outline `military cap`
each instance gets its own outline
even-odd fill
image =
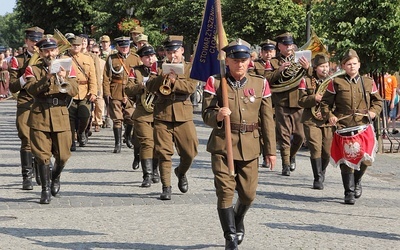
[[[70,40],[69,40],[72,45],[82,45],[83,39],[83,38],[79,36],[75,36],[75,37]]]
[[[293,37],[291,33],[287,32],[286,32],[282,34],[277,36],[276,38],[276,42],[279,43],[286,44],[284,45],[289,45],[294,43],[293,41]]]
[[[142,41],[148,42],[148,36],[143,34],[139,34],[136,39],[137,42]]]
[[[343,64],[347,62],[347,61],[351,59],[356,58],[359,60],[359,56],[358,56],[356,51],[352,49],[350,49],[346,51],[343,56],[342,59],[341,63]]]
[[[114,40],[116,42],[119,47],[126,47],[130,46],[130,38],[128,37],[119,37]]]
[[[226,56],[229,58],[238,59],[249,58],[250,56],[250,44],[243,40],[239,38],[238,38],[222,49],[222,50],[226,52]]]
[[[153,47],[149,45],[145,45],[136,52],[140,57],[156,54],[156,53]]]
[[[45,37],[36,43],[36,46],[40,49],[48,49],[57,48],[57,40],[53,38],[49,37]]]
[[[316,67],[322,64],[329,62],[329,59],[327,55],[323,53],[320,53],[316,55],[315,56],[313,60],[312,59],[313,67]]]
[[[104,35],[100,37],[100,42],[110,42],[111,41],[109,36],[108,35]]]
[[[0,53],[4,53],[7,49],[5,46],[0,46]]]
[[[74,38],[75,38],[75,35],[72,33],[67,33],[64,35],[67,40],[69,41]]]
[[[134,27],[130,30],[130,33],[135,33],[140,34],[144,33],[144,28],[138,25]]]
[[[272,40],[266,39],[268,40],[263,41],[260,45],[260,47],[263,48],[261,49],[266,51],[269,50],[275,50],[276,44],[276,42]]]
[[[183,44],[183,36],[170,35],[163,43],[164,47],[166,51],[173,51],[179,49]]]
[[[40,40],[43,36],[44,30],[36,26],[34,27],[32,27],[25,30],[25,38],[36,42]]]

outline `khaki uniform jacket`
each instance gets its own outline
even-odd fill
[[[141,96],[147,92],[145,85],[147,81],[150,74],[150,68],[144,65],[140,65],[133,68],[130,73],[128,82],[125,88],[125,92],[130,99],[136,99],[136,108],[133,114],[132,119],[139,121],[146,122],[153,122],[154,118],[153,117],[153,112],[146,111],[141,101]],[[154,97],[157,98],[153,92]],[[154,98],[153,104],[154,104],[155,100]]]
[[[322,78],[318,84],[317,80],[314,75],[311,79],[307,78],[304,82],[306,84],[300,84],[299,89],[299,100],[298,102],[300,106],[305,109],[304,110],[302,116],[301,122],[309,126],[315,126],[319,127],[327,123],[326,122],[326,121],[316,119],[312,113],[311,108],[317,106],[317,102],[315,100],[315,96],[317,92],[320,87],[320,84],[322,80]],[[319,108],[319,103],[318,106]]]
[[[29,95],[25,89],[21,84],[20,78],[25,72],[25,70],[28,65],[31,55],[26,51],[24,53],[12,58],[9,64],[10,80],[10,84],[9,89],[12,93],[16,93],[19,91],[18,95],[17,104],[18,108],[30,109],[33,102],[33,97]]]
[[[330,117],[335,116],[340,119],[345,116],[351,116],[338,121],[337,125],[338,129],[355,126],[363,125],[369,123],[369,117],[361,115],[350,115],[354,113],[364,113],[369,110],[375,113],[378,118],[382,108],[382,99],[372,78],[359,76],[355,78],[357,82],[350,82],[348,76],[339,76],[334,78],[329,84],[326,92],[325,92],[321,101],[321,112],[324,120],[328,120]],[[362,80],[363,80],[366,97],[365,101],[362,85]],[[332,112],[332,110],[335,105],[335,108]]]
[[[268,71],[273,71],[272,64],[270,69],[266,69],[266,63],[265,61],[261,59],[258,59],[254,61],[253,65],[254,66],[249,69],[249,73],[258,75],[266,77]]]
[[[106,61],[103,74],[103,94],[105,98],[109,96],[113,99],[122,101],[124,97],[128,97],[125,93],[125,87],[128,81],[128,76],[130,69],[141,64],[140,57],[136,54],[128,54],[126,58],[121,55],[120,53],[116,53],[109,56]]]
[[[157,95],[157,99],[155,103],[154,112],[154,119],[170,122],[183,122],[193,120],[193,106],[190,100],[190,95],[196,90],[197,82],[190,78],[191,64],[185,61],[184,70],[184,74],[178,76],[175,82],[171,88],[172,93],[169,95],[164,95],[158,90],[163,84],[164,78],[162,70],[162,64],[154,63],[151,70],[151,75],[146,85],[147,90]]]
[[[67,107],[67,100],[69,96],[72,97],[78,93],[78,85],[76,81],[75,73],[73,69],[67,75],[65,81],[69,83],[71,87],[68,93],[60,93],[55,81],[56,80],[54,74],[48,81],[46,76],[47,72],[46,67],[40,60],[37,65],[28,66],[25,73],[27,80],[25,87],[29,94],[35,98],[30,114],[28,122],[29,126],[33,129],[46,132],[55,132],[70,131],[69,113]],[[48,101],[52,99],[56,102],[63,103],[62,105],[54,105]]]
[[[87,52],[83,54],[90,56],[93,59],[95,68],[97,84],[97,91],[96,95],[98,96],[102,96],[102,79],[103,75],[104,65],[105,61],[95,54],[90,52]],[[101,70],[102,68],[103,70]]]
[[[261,148],[260,141],[262,135],[264,143],[263,148],[265,155],[276,155],[275,122],[273,118],[273,111],[270,91],[268,83],[263,77],[254,75],[246,74],[247,81],[243,87],[238,89],[233,88],[228,82],[228,91],[229,107],[232,112],[230,116],[230,122],[233,124],[245,124],[250,125],[254,123],[259,123],[259,128],[252,131],[243,133],[232,129],[232,135],[233,160],[248,161],[259,157]],[[222,122],[217,122],[217,118],[218,111],[222,106],[222,92],[220,86],[220,76],[213,76],[208,79],[204,89],[204,97],[202,107],[202,118],[205,123],[213,128],[207,146],[207,151],[213,154],[217,154],[226,155],[225,129]],[[245,90],[254,89],[254,102],[249,101],[245,94]]]
[[[299,97],[299,92],[297,87],[293,88],[283,92],[278,93],[276,92],[272,94],[273,105],[278,105],[282,107],[297,108],[301,108],[298,103]],[[279,71],[279,66],[286,60],[281,55],[277,57],[270,60],[273,70],[274,71],[265,71],[264,75],[267,79],[271,86],[272,92],[274,85],[280,84],[279,81],[281,74]],[[312,66],[306,71],[306,76],[311,77],[312,75]]]
[[[97,95],[97,85],[98,87],[96,72],[94,62],[92,58],[88,55],[84,54],[80,52],[75,55],[69,54],[68,52],[68,56],[72,58],[72,66],[76,74],[76,80],[79,86],[79,90],[77,95],[72,99],[78,100],[82,100],[88,97],[88,95]]]

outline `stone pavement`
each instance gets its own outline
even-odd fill
[[[202,123],[198,107],[195,113],[195,121],[200,142],[199,153],[188,175],[189,193],[181,194],[177,187],[177,178],[173,176],[172,201],[162,201],[158,199],[162,184],[154,184],[149,188],[140,188],[142,177],[141,171],[132,170],[133,151],[124,146],[121,154],[113,154],[112,129],[104,129],[90,137],[89,144],[73,153],[61,177],[61,198],[53,198],[50,205],[39,205],[40,187],[35,185],[33,191],[21,191],[22,181],[19,164],[19,143],[15,126],[15,100],[0,102],[0,249],[223,249],[224,241],[216,210],[216,202],[209,154],[204,150],[210,130]],[[363,179],[364,195],[352,206],[343,204],[343,190],[339,169],[329,166],[324,191],[311,190],[312,176],[308,152],[302,149],[297,158],[298,169],[289,177],[280,176],[281,164],[279,159],[275,170],[260,168],[260,177],[257,197],[245,220],[246,236],[239,249],[400,249],[400,153],[380,154]],[[174,161],[176,166],[179,159],[175,156]]]

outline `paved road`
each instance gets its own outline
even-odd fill
[[[112,129],[105,129],[92,135],[87,147],[79,148],[74,152],[62,175],[60,197],[52,200],[50,205],[39,205],[40,187],[35,186],[33,191],[22,191],[19,162],[19,143],[15,126],[15,101],[0,102],[0,249],[223,249],[224,241],[216,210],[216,201],[210,164],[210,157],[205,148],[210,129],[202,123],[198,109],[195,115],[198,135],[200,142],[199,153],[188,175],[190,192],[181,195],[177,187],[177,178],[173,176],[172,201],[162,201],[158,199],[162,184],[155,184],[148,188],[140,188],[141,172],[132,170],[133,151],[124,147],[121,154],[113,154]],[[344,194],[338,168],[328,167],[324,191],[311,190],[312,176],[308,152],[304,149],[297,158],[298,168],[289,178],[280,175],[280,160],[274,172],[261,167],[257,197],[246,217],[246,237],[239,249],[400,249],[400,153],[379,154],[373,168],[369,169],[363,180],[364,195],[352,206],[342,204]]]

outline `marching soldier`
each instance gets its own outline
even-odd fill
[[[225,249],[236,249],[243,240],[245,231],[244,224],[245,215],[255,198],[258,179],[258,164],[261,147],[263,149],[266,161],[272,170],[276,161],[276,144],[272,105],[270,89],[267,80],[263,77],[247,73],[250,57],[250,45],[245,41],[238,39],[222,49],[226,52],[226,64],[230,71],[225,75],[227,82],[227,90],[229,98],[229,107],[223,107],[223,100],[221,86],[221,76],[210,76],[204,88],[204,96],[202,110],[202,117],[205,123],[213,128],[207,146],[207,151],[211,153],[212,168],[214,175],[214,183],[216,188],[218,213],[225,239]],[[232,141],[232,148],[235,172],[233,177],[228,168],[224,120],[224,116],[230,116]],[[235,189],[238,193],[238,198],[234,209],[232,206]],[[259,145],[261,135],[264,142],[264,146]],[[259,127],[262,132],[260,136]]]
[[[333,138],[331,150],[331,161],[336,165],[340,165],[342,179],[344,190],[344,203],[352,205],[355,204],[355,199],[360,198],[362,193],[361,179],[365,172],[368,166],[371,166],[374,159],[377,144],[374,131],[372,124],[372,119],[378,117],[382,109],[383,102],[375,83],[373,79],[369,77],[360,76],[359,71],[361,63],[359,58],[355,50],[350,49],[344,53],[341,63],[341,68],[345,70],[346,74],[341,76],[334,77],[329,83],[320,103],[322,117],[332,125],[337,127]],[[348,131],[338,132],[344,128],[348,129]],[[364,125],[368,126],[365,128],[359,128]]]
[[[114,53],[115,53],[111,48],[111,41],[109,36],[108,35],[104,35],[100,37],[101,51],[100,58],[106,60],[108,56]]]
[[[151,182],[156,183],[159,183],[158,165],[158,159],[154,157],[154,144],[153,127],[154,123],[153,112],[153,108],[156,96],[152,93],[146,91],[146,83],[149,77],[152,64],[156,61],[155,52],[153,47],[149,45],[142,47],[136,52],[140,57],[143,64],[132,69],[130,73],[128,83],[125,89],[126,94],[136,100],[136,108],[133,114],[133,118],[135,126],[135,134],[140,142],[140,156],[143,175],[143,181],[140,187],[151,187]]]
[[[196,90],[197,82],[189,78],[191,69],[190,63],[184,62],[183,55],[184,52],[182,36],[170,36],[164,41],[164,45],[166,52],[166,61],[160,65],[153,64],[150,78],[146,85],[147,90],[157,95],[157,100],[154,107],[154,135],[156,155],[159,159],[160,172],[162,184],[162,192],[160,196],[161,200],[171,200],[171,178],[172,160],[171,158],[174,153],[173,144],[176,147],[180,160],[179,166],[173,171],[178,178],[178,184],[179,190],[183,193],[188,192],[188,183],[186,174],[190,167],[197,152],[198,141],[193,120],[193,107],[189,97]],[[162,67],[164,63],[174,64],[184,67],[184,74],[178,74],[174,71],[167,72],[163,72]]]
[[[34,99],[28,121],[30,128],[31,147],[39,168],[42,189],[40,201],[41,204],[49,204],[51,199],[51,195],[56,196],[60,188],[60,176],[63,169],[71,154],[70,149],[72,143],[67,105],[67,97],[72,97],[78,94],[78,85],[75,78],[74,66],[68,73],[62,66],[57,73],[51,73],[49,67],[51,63],[58,55],[57,41],[53,38],[44,38],[35,45],[39,48],[39,53],[41,60],[35,64],[27,67],[25,73],[26,83],[25,88]],[[69,86],[67,93],[62,93],[60,86],[61,83],[67,83]],[[53,155],[55,159],[55,164],[50,174],[50,159]]]
[[[128,97],[125,92],[125,87],[128,81],[128,76],[131,68],[140,65],[140,59],[138,55],[130,53],[130,41],[129,37],[120,37],[116,39],[118,53],[110,55],[107,59],[103,74],[103,93],[105,101],[109,108],[110,116],[113,121],[113,128],[115,143],[114,153],[121,153],[122,135],[122,126],[124,121],[127,125],[126,130],[126,135],[131,135],[133,126],[133,121],[131,119],[134,109],[132,101]],[[127,136],[125,141],[130,142],[131,137]]]
[[[302,146],[304,139],[303,124],[300,122],[303,110],[298,104],[299,96],[298,86],[302,78],[296,78],[301,72],[299,71],[306,71],[306,75],[310,77],[312,74],[312,68],[307,60],[301,61],[299,66],[294,64],[294,47],[293,38],[290,33],[285,33],[276,37],[277,46],[279,50],[279,55],[275,58],[271,59],[271,66],[273,70],[267,71],[265,72],[265,76],[271,85],[272,99],[275,109],[276,133],[278,147],[280,151],[282,162],[282,175],[286,176],[290,176],[290,172],[295,170],[296,166],[295,159],[297,152]],[[291,74],[289,79],[284,79],[287,86],[294,84],[295,87],[277,93],[274,85],[282,84],[281,80],[288,70],[293,71],[294,68],[299,70],[292,76]]]
[[[44,30],[38,27],[32,27],[25,30],[25,43],[27,46],[24,53],[12,58],[9,64],[10,80],[10,91],[15,94],[18,93],[17,102],[17,106],[16,123],[18,132],[18,136],[21,140],[20,155],[23,179],[22,190],[33,190],[32,179],[33,170],[32,167],[32,158],[30,136],[30,129],[27,122],[33,102],[33,97],[27,93],[25,87],[26,81],[25,70],[31,58],[35,53],[35,44],[42,38]]]
[[[7,59],[6,55],[7,49],[5,46],[0,46],[0,101],[7,98],[9,93],[9,76]]]
[[[76,151],[75,140],[75,128],[77,123],[78,130],[77,128],[79,146],[82,147],[86,145],[88,141],[88,137],[86,133],[86,129],[88,125],[91,114],[91,103],[96,100],[97,90],[97,81],[95,68],[93,60],[90,56],[86,55],[81,52],[82,42],[83,38],[77,36],[71,40],[72,47],[67,54],[68,56],[72,58],[72,66],[76,74],[76,80],[79,86],[78,94],[74,96],[71,104],[69,108],[70,126],[71,126],[72,142],[71,151]]]
[[[299,105],[304,108],[301,120],[304,128],[304,132],[310,152],[310,159],[314,178],[313,185],[313,189],[321,190],[324,188],[323,183],[325,179],[325,172],[330,160],[330,152],[333,135],[332,126],[323,121],[319,108],[319,104],[326,88],[326,86],[322,86],[321,83],[327,84],[324,80],[328,77],[329,71],[329,60],[326,54],[317,54],[313,60],[313,67],[314,73],[311,79],[307,77],[307,81],[302,81],[299,87],[300,94]],[[312,108],[315,108],[315,114],[312,113]]]
[[[137,53],[135,52],[139,49],[138,44],[138,40],[140,37],[144,32],[144,28],[138,25],[137,25],[130,30],[130,34],[132,39],[131,48],[131,53]]]

